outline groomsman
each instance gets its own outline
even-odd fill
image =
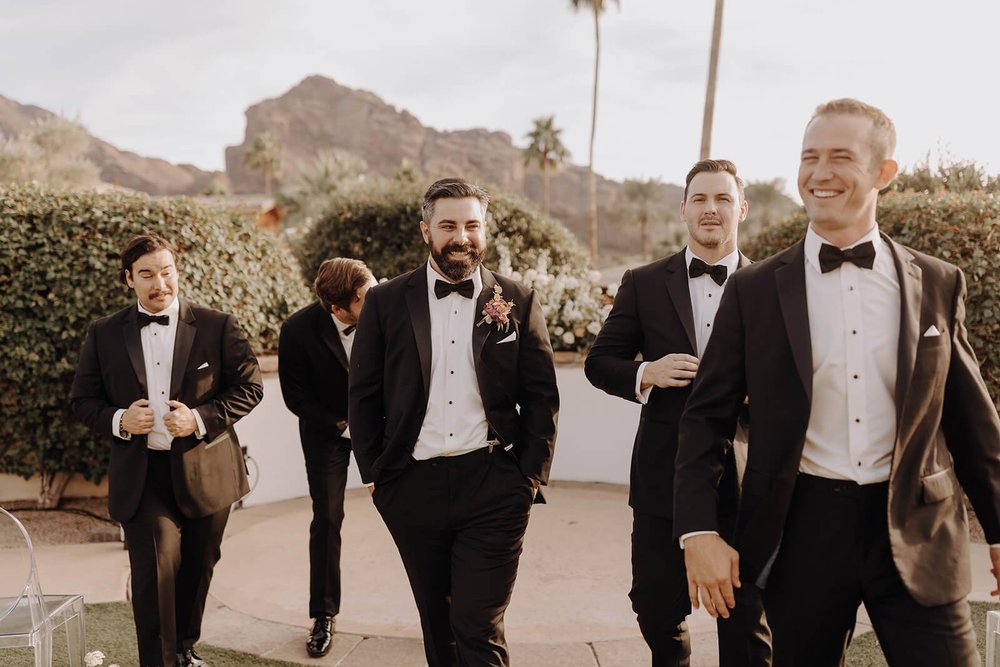
[[[245,466],[233,424],[252,410],[264,395],[257,361],[235,316],[190,303],[179,296],[179,277],[173,247],[156,233],[132,237],[121,253],[120,280],[136,293],[137,303],[90,325],[70,393],[74,415],[99,435],[110,439],[109,512],[124,527],[131,570],[131,590],[141,666],[185,667],[206,665],[193,649],[199,637],[206,598],[232,503],[249,492]]]
[[[979,666],[967,595],[970,589],[968,521],[962,491],[967,492],[989,542],[1000,545],[1000,419],[982,378],[965,329],[965,279],[957,267],[902,246],[878,231],[877,196],[896,175],[894,124],[881,110],[854,99],[839,99],[819,106],[804,131],[797,184],[810,221],[803,241],[736,274],[727,288],[681,425],[675,488],[675,535],[684,536],[691,600],[724,617],[735,604],[733,587],[759,584],[773,633],[775,666],[803,665],[822,667],[842,665],[860,603],[864,604],[890,666]],[[747,395],[751,422],[748,458],[734,549],[716,535],[696,533],[718,529],[716,483],[723,470],[728,442]],[[994,576],[1000,577],[1000,546],[990,548]]]
[[[326,260],[321,264],[314,282],[317,301],[291,315],[281,328],[279,344],[279,379],[285,404],[299,419],[299,433],[304,456],[313,514],[309,538],[310,580],[309,613],[314,622],[307,644],[308,655],[320,658],[329,652],[341,599],[340,553],[345,491],[351,447],[347,418],[348,372],[356,325],[368,290],[376,281],[364,263],[356,259],[337,258]]]
[[[420,616],[427,662],[431,666],[504,666],[510,664],[503,629],[503,615],[510,600],[530,509],[539,485],[547,482],[554,446],[559,402],[550,341],[536,293],[481,266],[486,249],[486,215],[489,198],[483,189],[457,178],[435,181],[425,194],[419,228],[430,253],[426,265],[369,290],[358,328],[350,369],[349,416],[353,449],[363,481],[374,484],[373,499],[397,545],[408,576]]]
[[[610,314],[587,357],[584,371],[592,384],[605,392],[643,405],[632,454],[630,501],[633,511],[632,552],[633,584],[629,594],[641,631],[650,648],[654,667],[689,666],[691,650],[686,616],[691,613],[682,551],[673,536],[673,479],[678,425],[703,353],[713,331],[716,311],[729,275],[750,262],[737,249],[738,227],[748,212],[743,183],[734,164],[726,160],[704,160],[695,164],[687,175],[680,215],[688,230],[688,246],[676,254],[625,273]],[[738,618],[717,623],[721,666],[769,665],[769,635],[757,593],[748,589]],[[725,497],[724,520],[733,522],[738,498],[736,465],[730,450],[720,492]]]

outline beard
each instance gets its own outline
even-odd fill
[[[481,264],[485,254],[485,248],[477,249],[471,244],[452,243],[445,246],[439,250],[433,247],[432,243],[428,242],[430,253],[442,274],[453,281],[458,282],[469,277],[476,268]],[[451,258],[448,254],[453,252],[464,253],[462,258]]]

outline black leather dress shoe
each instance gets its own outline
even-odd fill
[[[331,647],[334,633],[335,619],[331,616],[320,616],[316,618],[307,643],[307,651],[310,657],[323,657],[328,653]]]
[[[189,649],[182,654],[178,652],[177,657],[178,667],[209,667],[207,662],[200,658],[193,649]]]

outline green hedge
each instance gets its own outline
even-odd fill
[[[294,258],[273,238],[231,212],[205,207],[187,199],[154,199],[119,193],[69,192],[30,188],[0,188],[0,348],[4,357],[0,371],[0,471],[26,476],[41,472],[79,472],[95,482],[106,473],[107,447],[70,418],[68,396],[80,348],[90,322],[134,302],[134,294],[117,280],[120,249],[131,235],[153,230],[172,241],[179,250],[180,292],[186,299],[237,314],[256,351],[276,350],[281,321],[310,298],[307,288],[300,282]]]
[[[332,197],[326,211],[303,235],[295,247],[305,280],[311,283],[321,262],[330,257],[346,256],[361,259],[367,263],[377,278],[390,278],[415,268],[426,261],[428,253],[419,231],[420,209],[424,188],[415,184],[396,181],[385,181],[367,187],[350,189]],[[514,270],[525,270],[536,265],[543,254],[547,254],[549,266],[566,265],[585,266],[587,262],[585,251],[573,235],[561,223],[541,215],[525,200],[498,192],[491,192],[491,202],[488,212],[488,248],[484,264],[495,269],[500,261],[499,250],[504,247],[509,249]]]
[[[957,265],[964,271],[968,285],[966,326],[994,403],[1000,408],[1000,196],[978,192],[950,193],[891,192],[879,198],[878,217],[880,230],[902,244]],[[803,211],[780,223],[769,227],[743,245],[743,251],[753,259],[765,258],[801,239],[804,234],[807,222]]]

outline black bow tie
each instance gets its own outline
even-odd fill
[[[472,279],[468,279],[458,283],[452,283],[441,280],[436,280],[434,287],[435,294],[438,299],[443,298],[454,292],[456,292],[466,298],[472,299],[474,295],[474,285]]]
[[[722,286],[726,279],[729,271],[725,265],[708,265],[700,258],[693,258],[689,267],[689,278],[696,278],[707,273],[717,285]]]
[[[346,327],[343,331],[343,337],[347,337],[353,334],[356,328],[357,324],[351,324]]]
[[[861,268],[872,269],[875,257],[874,244],[871,241],[843,250],[826,243],[822,244],[819,253],[819,260],[822,273],[826,273],[837,269],[846,261],[850,262]]]
[[[138,325],[140,329],[152,323],[159,324],[165,326],[169,325],[169,315],[163,315],[153,316],[142,312],[138,312]]]

